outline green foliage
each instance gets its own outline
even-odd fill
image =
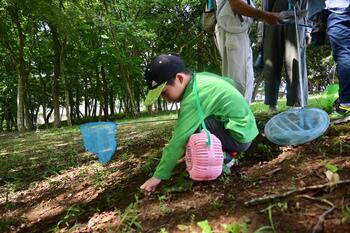
[[[281,211],[286,212],[288,209],[288,202],[279,202],[278,201],[277,206]]]
[[[102,188],[106,186],[107,184],[107,178],[109,174],[113,172],[112,170],[108,169],[101,169],[103,170],[98,170],[92,177],[91,179],[93,184],[97,187]]]
[[[262,143],[259,143],[257,146],[258,151],[263,154],[267,156],[266,157],[270,160],[274,158],[274,155],[272,147],[270,145]]]
[[[247,222],[243,222],[239,223],[223,224],[220,225],[224,228],[224,232],[231,233],[246,233],[251,232],[253,231],[249,229],[248,224]],[[202,232],[203,233],[212,233],[213,231],[208,221],[209,220],[204,220],[196,223],[201,228]],[[276,232],[274,229],[273,225],[271,226],[263,226],[254,231],[254,233],[267,233]],[[271,222],[272,224],[272,219]]]
[[[78,207],[79,206],[73,205],[69,207],[65,215],[57,224],[53,229],[54,232],[60,231],[58,230],[63,227],[69,228],[74,225],[75,221],[83,214],[83,210]]]
[[[10,224],[6,219],[4,219],[0,218],[0,232],[7,232],[9,230]]]
[[[145,95],[145,84],[143,78],[143,71],[146,63],[154,56],[161,53],[176,52],[182,55],[191,69],[195,71],[209,71],[220,74],[220,57],[212,37],[203,33],[200,27],[200,12],[202,0],[176,0],[142,0],[101,1],[95,0],[88,1],[34,0],[28,1],[0,0],[0,17],[0,67],[2,71],[0,75],[0,130],[15,130],[17,122],[17,90],[20,76],[26,79],[24,103],[28,111],[27,115],[34,125],[43,117],[47,118],[54,106],[53,81],[57,60],[61,61],[62,69],[59,73],[58,86],[58,98],[61,109],[68,101],[72,119],[77,123],[81,117],[98,117],[103,118],[119,109],[126,114],[131,116],[142,111],[142,101]],[[335,70],[330,45],[322,47],[308,47],[307,56],[308,70],[311,93],[319,93],[332,81]],[[256,41],[256,25],[252,25],[251,40]],[[257,72],[257,85],[260,85],[263,79],[262,74]],[[58,45],[63,56],[59,57],[54,45]],[[95,105],[102,107],[101,113],[95,110]],[[77,108],[84,103],[86,108],[82,111]],[[24,34],[20,44],[19,31]],[[255,4],[259,7],[262,1],[258,0]]]
[[[187,172],[183,172],[180,176],[177,177],[174,184],[167,186],[163,187],[162,189],[162,193],[171,193],[184,192],[192,189],[193,181],[188,177]]]
[[[144,165],[143,164],[143,169],[146,171],[149,176],[151,176],[153,173],[154,166],[156,163],[154,162],[159,162],[159,158],[157,158],[153,156],[149,156],[149,158],[148,156]]]
[[[268,215],[270,224],[274,233],[276,232],[275,229],[273,222],[272,215],[272,206],[269,206],[268,211]]]
[[[263,226],[254,231],[254,233],[269,233],[274,232],[272,228],[273,227],[267,226]]]
[[[348,205],[342,205],[342,223],[344,224],[349,222],[350,220],[350,206]]]
[[[130,204],[129,205],[122,214],[119,210],[116,210],[117,215],[119,216],[120,222],[116,230],[116,232],[130,232],[131,229],[135,227],[138,231],[142,231],[142,227],[137,218],[138,218],[137,210],[136,209],[139,203],[138,197],[136,195],[135,198],[135,202]]]
[[[248,233],[248,227],[247,223],[234,223],[232,224],[222,224],[222,225],[224,228],[226,232],[231,233]]]
[[[160,232],[158,233],[168,233],[168,232],[165,228],[161,228]]]
[[[337,173],[338,169],[339,170],[337,166],[333,164],[329,163],[325,163],[325,165],[324,165],[326,169],[332,172],[333,173]]]
[[[204,220],[197,223],[197,225],[202,229],[202,233],[212,233],[212,229],[210,225],[209,224],[208,220]]]

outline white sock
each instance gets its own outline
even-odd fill
[[[224,165],[227,166],[229,168],[231,168],[236,162],[236,161],[233,157],[232,160],[228,163]]]
[[[350,107],[350,103],[341,103],[340,105],[343,107]]]

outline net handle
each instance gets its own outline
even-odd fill
[[[211,145],[211,139],[210,134],[206,127],[204,120],[204,115],[201,107],[199,98],[197,89],[196,78],[196,74],[193,74],[193,91],[195,99],[198,115],[199,119],[201,123],[201,125],[206,134],[208,138],[207,143],[208,147],[212,146]]]

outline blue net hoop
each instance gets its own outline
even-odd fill
[[[322,135],[327,129],[330,123],[330,119],[328,114],[324,111],[320,109],[314,108],[303,108],[301,109],[291,109],[285,112],[280,113],[269,120],[265,126],[264,130],[265,132],[265,136],[272,142],[279,145],[299,145],[313,140]]]
[[[80,129],[83,137],[83,142],[86,150],[89,151],[98,156],[99,161],[102,163],[106,163],[110,161],[117,148],[116,133],[117,124],[112,122],[94,122],[92,123],[88,123],[80,125]]]

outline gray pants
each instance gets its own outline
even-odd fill
[[[251,103],[252,95],[254,87],[253,59],[249,36],[248,32],[251,24],[253,21],[251,18],[242,16],[243,23],[240,17],[233,12],[228,1],[224,0],[219,0],[220,4],[224,4],[223,8],[218,5],[218,9],[221,9],[217,16],[217,24],[215,30],[215,42],[222,59],[222,75],[229,77],[234,80],[236,89],[244,96],[248,103]]]
[[[265,80],[265,104],[270,105],[277,105],[279,91],[282,75],[283,63],[287,75],[286,79],[287,87],[287,106],[301,106],[301,98],[304,98],[304,105],[307,105],[308,91],[308,86],[306,64],[305,27],[299,27],[300,54],[301,60],[299,61],[297,51],[297,43],[294,23],[289,25],[277,26],[266,26],[264,37],[264,69],[263,73]],[[272,12],[278,12],[288,10],[288,0],[277,0],[272,7]],[[298,66],[298,61],[301,62],[301,66],[303,94],[301,95],[300,90]],[[298,24],[305,24],[304,19],[302,18],[298,20]]]

